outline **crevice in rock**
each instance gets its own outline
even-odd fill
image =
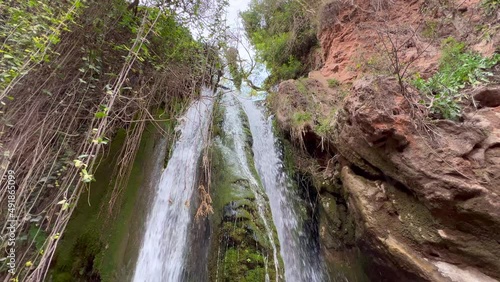
[[[372,168],[381,174],[379,175],[375,175],[367,171],[352,163],[350,163],[349,166],[354,173],[368,180],[375,181],[379,180],[383,180],[387,179],[385,177],[381,177],[383,174],[380,170],[374,167]]]

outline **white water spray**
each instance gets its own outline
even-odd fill
[[[269,199],[274,223],[277,229],[285,271],[285,277],[287,282],[306,282],[327,281],[319,256],[308,235],[304,233],[302,219],[299,214],[298,207],[304,204],[299,202],[299,196],[297,192],[292,190],[291,184],[284,170],[283,159],[276,145],[276,139],[272,130],[272,118],[266,118],[264,108],[259,106],[253,101],[241,98],[243,107],[248,117],[253,139],[253,148],[255,164]]]
[[[193,102],[181,120],[179,127],[181,135],[175,146],[171,157],[166,168],[163,173],[153,200],[153,205],[149,213],[145,226],[146,230],[139,255],[133,279],[136,282],[170,282],[181,281],[187,249],[188,228],[192,218],[192,213],[189,206],[195,187],[198,159],[204,146],[203,142],[208,132],[208,124],[212,110],[214,97],[210,90],[204,89],[200,100]]]

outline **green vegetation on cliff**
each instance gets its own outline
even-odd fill
[[[16,192],[17,208],[14,217],[19,218],[17,233],[19,239],[16,248],[18,258],[16,272],[12,277],[21,280],[42,281],[47,274],[51,260],[61,239],[67,242],[65,253],[74,250],[84,257],[105,246],[113,253],[120,244],[112,242],[117,238],[89,237],[95,246],[72,248],[75,241],[82,241],[77,232],[64,234],[74,210],[83,210],[82,205],[88,204],[84,193],[90,192],[90,198],[104,191],[93,193],[94,189],[111,189],[113,193],[105,207],[92,205],[91,212],[98,208],[103,213],[89,213],[84,221],[93,226],[112,219],[126,193],[127,180],[141,143],[141,137],[149,121],[166,137],[172,139],[173,130],[161,129],[161,122],[173,122],[185,105],[198,96],[202,85],[211,85],[222,67],[219,55],[220,40],[224,41],[224,22],[221,14],[227,1],[170,1],[166,4],[159,1],[147,7],[129,8],[129,2],[122,0],[84,0],[64,1],[32,0],[28,1],[1,1],[0,6],[0,38],[3,43],[0,50],[0,134],[1,160],[0,175],[6,175],[8,170],[15,171],[17,182]],[[99,166],[110,167],[101,157],[109,152],[109,145],[119,138],[124,139],[117,158],[116,165],[105,174],[100,173]],[[64,262],[57,267],[61,273],[80,272],[82,263],[75,262],[76,266]],[[2,237],[6,234],[7,214],[2,212],[0,218]],[[194,24],[206,35],[195,37],[188,28]],[[99,276],[104,279],[110,276],[100,271],[109,267],[96,263],[94,270],[99,268]],[[154,109],[165,109],[165,114],[155,115]],[[7,270],[6,261],[2,260],[0,271]],[[118,180],[108,188],[109,178]],[[123,130],[127,132],[124,136],[116,135]],[[88,272],[84,266],[82,280]],[[0,201],[4,202],[5,193],[0,196]],[[117,262],[113,259],[108,261],[111,265]]]
[[[272,282],[282,273],[282,262],[280,258],[275,262],[272,244],[278,247],[277,236],[273,226],[269,207],[265,203],[265,217],[272,230],[274,242],[270,242],[267,228],[262,216],[261,200],[265,197],[255,168],[251,149],[252,139],[246,117],[243,112],[240,112],[242,131],[244,135],[246,161],[251,175],[244,175],[245,168],[240,168],[237,159],[235,139],[241,137],[223,133],[224,120],[227,116],[222,104],[218,104],[213,121],[215,128],[213,132],[222,133],[214,136],[215,140],[210,149],[212,181],[211,186],[214,214],[210,216],[214,231],[214,235],[211,240],[209,266],[210,281],[264,281],[267,273]],[[279,265],[279,274],[275,269],[275,263]]]
[[[417,75],[412,83],[425,95],[431,96],[430,108],[433,114],[444,118],[453,120],[457,119],[461,112],[460,102],[465,99],[464,94],[460,92],[466,87],[487,83],[489,78],[494,74],[490,72],[491,68],[500,62],[500,54],[495,54],[489,58],[483,57],[479,54],[471,51],[466,50],[465,44],[457,41],[452,37],[443,40],[442,47],[442,54],[439,66],[439,71],[426,80]]]

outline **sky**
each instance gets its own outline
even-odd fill
[[[229,0],[229,6],[227,10],[227,14],[228,24],[231,26],[236,26],[239,21],[240,23],[239,12],[241,11],[245,11],[248,6],[250,2],[250,0]]]
[[[238,12],[245,11],[248,7],[251,0],[229,0],[229,6],[227,9],[227,22],[230,27],[233,28],[239,27],[242,28],[241,19]],[[257,85],[261,84],[268,75],[268,73],[264,66],[259,64],[257,68],[254,73],[249,78]],[[255,56],[251,46],[247,41],[246,38],[242,38],[243,44],[245,44],[252,54],[248,54],[240,45],[239,51],[241,58],[246,59],[250,56],[254,57]],[[243,30],[240,32],[244,32]]]

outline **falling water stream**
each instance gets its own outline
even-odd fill
[[[237,169],[237,174],[250,180],[249,187],[251,188],[256,200],[259,215],[263,222],[266,230],[265,231],[273,251],[273,257],[275,272],[279,274],[278,248],[276,247],[271,226],[265,212],[267,204],[262,194],[265,191],[259,191],[260,186],[258,181],[251,172],[249,166],[249,161],[245,152],[246,140],[246,135],[244,132],[244,127],[242,117],[242,110],[239,102],[231,94],[222,96],[222,100],[225,110],[224,124],[223,128],[226,135],[231,135],[232,137],[235,156],[227,159],[232,160],[229,164],[233,169]],[[222,147],[226,151],[225,155],[231,154],[231,151],[227,148]],[[278,281],[279,277],[277,275],[276,280]]]
[[[248,99],[235,98],[242,95],[231,93],[222,97],[222,104],[225,108],[223,129],[225,134],[231,136],[232,142],[231,148],[222,146],[223,153],[230,158],[227,164],[237,173],[250,181],[250,186],[255,196],[258,213],[264,224],[265,232],[271,244],[274,265],[265,266],[274,268],[275,273],[279,273],[279,255],[283,260],[286,281],[326,281],[318,252],[304,226],[304,221],[299,212],[300,205],[304,204],[285,173],[282,155],[272,130],[272,120],[266,117],[264,108],[257,103]],[[183,281],[183,272],[186,264],[195,262],[186,262],[187,254],[190,250],[188,243],[189,227],[193,216],[187,204],[192,199],[196,180],[198,160],[204,146],[214,99],[209,90],[204,90],[203,98],[193,103],[181,119],[180,129],[181,135],[175,146],[170,160],[161,177],[145,227],[146,229],[133,278],[135,282],[150,281]],[[253,139],[254,160],[258,175],[252,174],[245,148],[246,136],[244,131],[243,116],[246,112]],[[276,228],[280,246],[274,245],[273,224]],[[266,209],[270,206],[272,216],[266,216]],[[276,281],[281,281],[282,277],[276,275]]]
[[[185,254],[189,249],[187,245],[188,228],[192,215],[189,208],[189,204],[195,187],[198,160],[208,133],[208,124],[213,106],[213,96],[211,90],[203,89],[201,99],[192,103],[188,110],[180,120],[179,128],[181,135],[175,146],[168,164],[161,177],[145,227],[146,229],[136,266],[133,281],[141,282],[145,281],[149,282],[180,281],[185,261]]]
[[[293,187],[284,170],[283,158],[272,129],[272,117],[267,118],[263,107],[257,102],[247,99],[241,99],[243,107],[248,117],[253,139],[253,148],[255,164],[269,198],[273,219],[276,226],[281,247],[281,252],[284,263],[286,281],[302,281],[306,282],[325,281],[324,272],[318,251],[304,226],[304,220],[299,213],[299,206],[307,203],[301,202],[297,191]]]

